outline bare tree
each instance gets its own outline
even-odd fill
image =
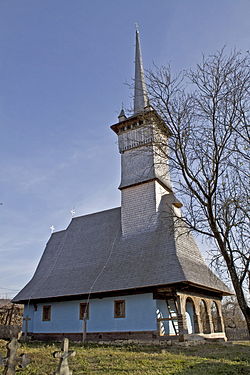
[[[237,301],[234,296],[231,296],[226,298],[222,306],[224,321],[226,329],[236,329],[234,330],[241,329],[245,329],[246,331],[246,323],[243,316],[238,304]]]
[[[213,254],[213,260],[220,269],[226,269],[235,291],[239,305],[246,321],[248,329],[250,334],[250,310],[248,296],[248,285],[250,257],[249,246],[249,204],[250,200],[249,187],[250,146],[249,141],[250,125],[250,58],[248,53],[244,55],[238,52],[233,52],[227,56],[224,49],[204,59],[194,70],[183,72],[174,78],[171,73],[170,67],[156,68],[157,71],[148,73],[150,97],[152,105],[168,126],[172,134],[169,140],[170,155],[169,164],[177,193],[184,204],[183,218],[192,230],[205,236],[213,241],[215,250]],[[165,149],[165,145],[158,139],[158,148],[162,154]]]

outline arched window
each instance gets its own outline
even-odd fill
[[[186,320],[187,324],[188,334],[191,334],[196,332],[196,324],[195,307],[192,299],[188,297],[186,301]]]
[[[201,300],[200,303],[200,316],[202,328],[203,333],[210,333],[211,330],[210,329],[209,317],[208,315],[207,308],[206,304],[204,300]]]
[[[222,330],[221,319],[219,313],[218,307],[216,302],[214,300],[211,306],[212,323],[213,323],[214,332],[221,332]]]

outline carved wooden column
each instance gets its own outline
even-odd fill
[[[225,327],[224,320],[222,312],[222,306],[221,301],[216,301],[217,304],[219,317],[217,317],[221,320],[217,323],[219,323],[221,328],[221,332],[225,332]]]
[[[199,331],[200,333],[199,328],[198,316],[195,311],[193,318],[194,318],[194,333],[199,333]]]
[[[201,304],[201,299],[199,299],[201,298],[197,299],[196,308],[197,319],[198,331],[199,333],[203,333],[203,327],[201,315],[201,309],[200,302]]]
[[[207,308],[208,324],[210,333],[214,333],[214,329],[212,317],[211,308],[211,302],[210,300],[206,300]]]
[[[201,332],[200,327],[200,313],[199,302],[199,298],[195,297],[192,298],[192,299],[194,303],[194,333],[199,333]]]
[[[185,296],[179,295],[177,295],[178,316],[179,337],[180,342],[181,341],[184,341],[184,335],[188,333],[186,317],[185,304]]]

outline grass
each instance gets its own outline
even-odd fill
[[[107,374],[122,375],[153,375],[209,375],[213,374],[220,375],[231,375],[250,374],[250,341],[231,344],[209,343],[201,345],[188,347],[177,346],[165,347],[140,345],[130,344],[117,346],[113,345],[103,345],[87,344],[84,348],[79,344],[71,343],[70,350],[76,350],[76,356],[69,359],[70,369],[73,370],[73,375],[103,375]],[[30,365],[19,373],[25,375],[51,375],[57,366],[58,359],[53,358],[52,353],[57,350],[60,350],[60,343],[48,344],[36,342],[32,342],[25,344],[21,344],[20,353],[27,353],[31,361]],[[5,356],[5,349],[6,341],[0,339],[0,353]]]

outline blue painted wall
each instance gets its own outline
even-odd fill
[[[156,316],[156,300],[154,300],[151,292],[146,294],[142,294],[118,297],[111,297],[100,299],[96,299],[90,300],[89,311],[89,319],[87,322],[87,332],[144,331],[152,330],[153,331],[157,329]],[[79,319],[79,304],[86,300],[75,300],[77,301],[54,302],[41,304],[37,304],[37,311],[34,311],[34,304],[25,305],[24,316],[28,315],[32,319],[29,323],[29,332],[40,333],[69,333],[82,332],[83,321]],[[126,314],[125,318],[114,318],[114,300],[125,300],[126,308]],[[43,305],[51,305],[51,320],[47,322],[42,320],[42,311]]]

